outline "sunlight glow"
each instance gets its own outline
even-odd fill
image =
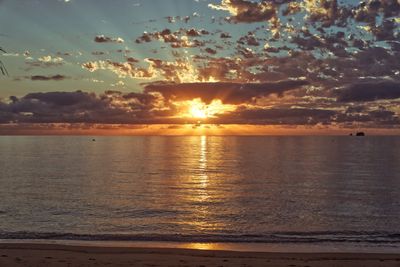
[[[204,103],[197,99],[196,99],[192,101],[189,112],[190,114],[193,118],[199,118],[204,119],[208,117],[208,114],[207,107]]]
[[[185,101],[176,102],[175,104],[178,106],[181,111],[179,116],[184,117],[201,119],[214,118],[226,112],[235,110],[235,105],[228,105],[224,104],[219,100],[217,99],[208,104],[204,103],[200,98],[196,98],[196,99]]]
[[[219,249],[223,246],[221,244],[215,243],[187,243],[189,244],[184,244],[184,248],[192,249],[203,250],[214,250]]]

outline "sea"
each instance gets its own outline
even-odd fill
[[[124,137],[86,136],[0,136],[0,242],[38,241],[43,242],[109,242],[130,244],[151,242],[161,244],[199,244],[198,248],[208,248],[215,244],[229,244],[230,248],[261,247],[265,250],[287,250],[295,248],[307,251],[400,251],[400,137],[392,136],[178,136],[128,136]]]

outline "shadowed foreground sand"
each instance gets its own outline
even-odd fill
[[[5,266],[9,267],[18,266],[120,266],[144,266],[148,267],[167,266],[184,267],[193,266],[200,267],[213,266],[217,267],[228,266],[238,266],[242,267],[257,266],[313,267],[320,266],[362,266],[366,267],[371,266],[400,266],[400,254],[391,254],[321,253],[317,254],[311,253],[275,253],[253,252],[216,251],[208,250],[174,249],[162,248],[117,248],[95,247],[74,246],[47,244],[0,244],[0,266]]]

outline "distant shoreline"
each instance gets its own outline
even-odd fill
[[[223,251],[261,253],[337,253],[352,254],[356,253],[369,254],[400,254],[399,246],[388,246],[388,244],[373,244],[354,242],[336,243],[332,242],[302,243],[273,243],[251,242],[232,242],[226,241],[208,242],[168,241],[143,241],[97,240],[54,239],[0,239],[0,248],[11,247],[52,247],[50,246],[63,247],[107,248],[114,249],[168,249],[187,250],[210,251]]]
[[[79,124],[53,124],[49,125],[45,124],[0,124],[0,136],[34,136],[38,135],[85,136],[200,136],[204,135],[211,136],[347,136],[353,132],[364,132],[367,136],[382,135],[396,136],[400,135],[400,127],[386,128],[350,127],[347,128],[306,126],[278,125],[248,124],[203,124],[199,125],[193,124],[105,124],[85,124],[85,127]]]

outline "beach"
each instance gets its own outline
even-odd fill
[[[131,266],[174,266],[178,267],[235,266],[241,267],[260,266],[290,266],[315,267],[322,266],[326,267],[335,266],[400,266],[400,254],[366,253],[288,253],[248,252],[168,248],[111,247],[76,246],[56,244],[2,243],[0,247],[0,266],[12,267],[17,266]]]

